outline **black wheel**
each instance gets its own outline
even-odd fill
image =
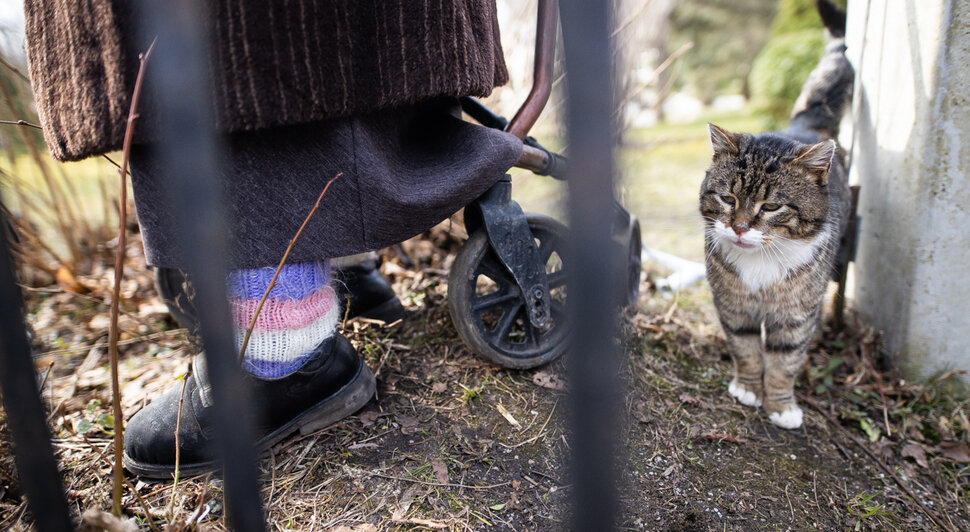
[[[560,356],[566,348],[567,332],[565,299],[566,295],[566,275],[564,252],[566,227],[554,218],[530,213],[527,217],[529,227],[536,241],[541,261],[545,264],[550,292],[551,325],[541,330],[533,326],[526,315],[525,301],[511,274],[498,257],[489,243],[484,228],[477,230],[459,251],[449,277],[448,296],[450,313],[461,338],[473,351],[489,360],[505,367],[520,369],[532,368],[549,362]]]

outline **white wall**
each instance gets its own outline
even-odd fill
[[[970,2],[959,0],[849,0],[848,53],[857,73],[851,128],[844,133],[843,144],[851,147],[850,179],[861,186],[859,212],[862,218],[858,251],[849,289],[863,320],[884,332],[885,347],[911,376],[926,377],[947,369],[970,370],[970,182],[967,177],[970,163]],[[961,377],[970,384],[970,373]]]

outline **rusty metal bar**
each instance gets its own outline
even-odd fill
[[[5,209],[0,208],[0,388],[2,388],[4,408],[14,445],[14,457],[22,490],[26,495],[35,526],[40,532],[73,530],[50,440],[50,434],[46,423],[47,415],[40,397],[26,332],[20,291],[16,284],[15,272],[5,228],[9,227]]]
[[[613,53],[609,50],[610,2],[590,2],[582,0],[565,0],[562,5],[562,25],[569,98],[566,105],[567,141],[570,148],[568,213],[571,237],[569,295],[567,303],[574,336],[568,359],[570,391],[572,531],[613,531],[616,526],[616,460],[620,403],[619,350],[615,340],[617,336],[617,296],[626,277],[618,247],[611,244],[615,200],[613,193],[615,126],[612,120],[613,102],[611,86]]]
[[[147,95],[157,106],[157,129],[161,139],[155,149],[164,173],[170,180],[168,189],[178,225],[186,268],[196,292],[193,302],[198,312],[213,398],[217,450],[221,451],[224,474],[225,498],[230,529],[240,531],[265,531],[265,521],[256,466],[251,409],[248,391],[242,384],[226,292],[228,220],[221,199],[222,191],[219,182],[219,147],[213,127],[214,122],[208,82],[207,43],[201,10],[207,5],[191,0],[174,0],[167,2],[144,0],[137,5],[142,41],[149,42],[157,35],[157,45],[146,74]]]
[[[558,0],[539,0],[535,49],[535,60],[533,86],[526,100],[507,126],[506,131],[521,139],[525,139],[528,133],[537,120],[548,100],[551,93],[556,41],[556,32],[558,17]]]

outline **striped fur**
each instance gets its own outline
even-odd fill
[[[851,92],[853,73],[844,56],[844,46],[837,37],[827,45],[827,52],[804,86],[788,130],[757,135],[737,134],[710,125],[714,158],[701,186],[700,209],[704,219],[707,276],[736,371],[728,392],[745,405],[763,407],[774,424],[791,429],[802,425],[802,413],[794,398],[794,382],[819,323],[825,290],[832,275],[836,252],[847,221],[849,194],[844,166],[844,154],[833,140]]]

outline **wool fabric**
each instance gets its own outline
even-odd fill
[[[340,307],[334,290],[330,285],[326,262],[320,262],[287,264],[283,266],[256,319],[243,360],[243,369],[260,378],[267,379],[282,378],[299,369],[309,358],[320,344],[335,333],[340,314]],[[241,349],[243,340],[261,299],[272,279],[276,267],[260,268],[234,271],[228,276],[227,287],[237,349]]]
[[[214,0],[199,3],[199,14],[209,33],[210,92],[214,107],[215,127],[222,132],[250,131],[358,114],[405,105],[440,96],[486,95],[508,79],[499,36],[495,0]],[[147,50],[153,36],[137,30],[142,25],[135,12],[138,3],[127,0],[25,0],[26,52],[31,84],[44,136],[53,156],[60,160],[75,160],[121,148],[140,55]],[[154,90],[149,84],[142,93],[135,142],[156,140]],[[158,41],[152,55],[162,57],[173,43]]]
[[[523,142],[509,133],[462,121],[456,99],[440,99],[359,116],[229,135],[219,178],[229,218],[229,264],[232,269],[248,269],[277,264],[328,181],[340,173],[320,202],[320,206],[291,250],[290,263],[317,261],[386,247],[421,233],[476,199],[503,176],[521,155]],[[168,174],[156,152],[140,145],[131,153],[132,187],[148,263],[154,266],[185,269],[186,262],[176,211],[167,190]]]

